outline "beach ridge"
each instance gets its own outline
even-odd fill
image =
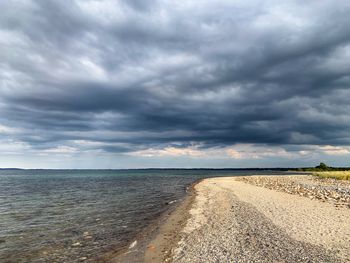
[[[314,180],[312,176],[260,176],[238,177],[221,177],[205,179],[195,185],[186,204],[180,206],[167,221],[167,225],[156,238],[148,246],[145,253],[145,262],[293,262],[349,262],[350,254],[350,227],[347,221],[350,216],[347,196],[350,192],[349,184],[335,181]],[[301,193],[307,189],[312,189],[306,194],[299,194],[298,187]],[[339,196],[332,191],[339,191]],[[275,184],[277,189],[272,189]]]

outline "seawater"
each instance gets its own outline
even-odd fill
[[[198,179],[219,176],[225,176],[282,173],[277,171],[197,170],[0,170],[0,262],[83,262],[98,262],[105,254],[125,246],[135,239],[137,234],[169,208],[168,204],[176,200],[180,200],[185,196],[186,188]]]

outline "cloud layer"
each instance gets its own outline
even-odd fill
[[[328,153],[331,146],[347,156],[350,143],[350,26],[350,3],[346,1],[289,1],[258,0],[232,1],[225,0],[207,1],[127,0],[121,1],[106,0],[102,1],[88,0],[36,1],[1,1],[0,33],[0,142],[7,153],[14,154],[25,151],[34,154],[70,154],[79,153],[127,155],[131,158],[136,155],[149,156],[157,152],[160,156],[168,151],[178,153],[182,151],[188,155],[198,152],[196,158],[219,149],[222,155],[240,158],[247,155],[229,149],[266,149],[265,158],[270,158],[269,149],[277,149],[275,156],[279,156],[282,151],[302,159],[302,153],[311,149]]]

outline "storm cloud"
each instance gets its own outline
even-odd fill
[[[210,1],[142,1],[84,0],[38,1],[23,0],[19,1],[0,1],[0,142],[7,153],[27,152],[33,154],[66,154],[83,153],[134,156],[190,155],[200,159],[203,154],[212,155],[224,149],[227,156],[237,159],[248,158],[273,158],[272,151],[278,158],[285,153],[290,159],[302,158],[313,151],[348,156],[350,143],[350,3],[346,1],[283,1],[261,0],[235,1],[222,0]]]

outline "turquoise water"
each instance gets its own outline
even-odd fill
[[[278,172],[213,170],[0,170],[0,262],[97,262],[106,253],[117,250],[131,242],[139,232],[168,209],[167,203],[184,197],[186,188],[192,183],[201,178],[217,176],[261,174]]]

